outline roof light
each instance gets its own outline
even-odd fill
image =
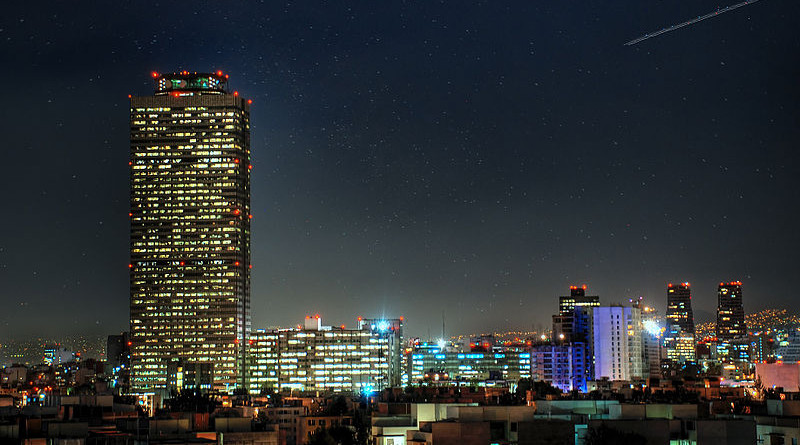
[[[151,71],[151,76],[154,78],[156,78],[160,75],[155,71],[153,71],[152,73]]]

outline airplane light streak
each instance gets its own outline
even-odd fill
[[[676,30],[719,15],[759,1],[760,0],[747,0],[742,2],[719,9],[715,11],[695,18],[660,30],[653,33],[646,34],[640,37],[623,44],[626,46],[634,45],[648,39]]]

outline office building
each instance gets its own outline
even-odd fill
[[[427,383],[450,384],[455,385],[469,383],[480,385],[488,381],[504,380],[514,384],[521,378],[530,378],[530,352],[512,348],[496,348],[483,352],[460,352],[439,343],[431,343],[423,342],[417,344],[407,352],[408,376],[410,384],[423,384]]]
[[[630,300],[631,307],[640,309],[641,313],[642,329],[642,347],[644,371],[644,377],[657,377],[661,376],[662,355],[661,350],[661,343],[662,337],[665,331],[663,320],[659,317],[658,311],[654,308],[645,304],[643,296]]]
[[[743,337],[747,335],[742,300],[742,283],[738,281],[726,283],[720,283],[718,289],[718,303],[716,333],[719,342],[728,342]]]
[[[646,377],[642,348],[643,344],[641,313],[640,309],[632,307],[612,306],[608,307],[593,307],[591,319],[594,360],[594,380],[604,379],[629,381]]]
[[[573,340],[574,324],[573,316],[576,307],[597,307],[600,305],[599,296],[586,296],[587,285],[580,286],[570,286],[570,296],[559,296],[559,313],[553,316],[553,340],[562,343],[566,343]]]
[[[250,328],[250,167],[249,101],[228,90],[227,76],[220,73],[204,74],[184,72],[160,75],[154,73],[155,95],[130,98],[130,297],[131,391],[142,395],[166,390],[169,364],[178,360],[186,366],[193,367],[192,363],[213,364],[212,389],[230,392],[244,384],[246,362],[245,357]]]
[[[564,392],[576,391],[587,392],[587,374],[586,370],[587,360],[586,353],[587,349],[583,343],[577,342],[569,344],[555,344],[535,345],[530,349],[531,372],[532,381],[545,381]]]
[[[691,290],[690,283],[686,282],[675,285],[668,283],[667,290],[666,332],[664,338],[664,342],[666,353],[666,358],[673,363],[682,364],[688,362],[692,363],[696,362],[695,340],[695,328],[691,302]]]
[[[250,357],[251,364],[249,388],[252,394],[269,389],[275,390],[320,391],[355,393],[377,391],[394,386],[394,382],[400,382],[399,359],[393,355],[397,352],[393,345],[402,343],[402,319],[360,319],[355,329],[348,329],[344,326],[324,326],[319,315],[307,316],[302,326],[294,329],[257,330],[251,334]]]

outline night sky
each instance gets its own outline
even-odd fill
[[[638,36],[709,12],[730,2],[645,0],[605,1],[529,0],[525,1],[215,2],[9,2],[0,18],[1,110],[0,338],[32,334],[109,334],[128,329],[128,278],[128,96],[153,94],[152,72],[223,70],[243,97],[252,98],[253,327],[290,326],[317,312],[329,323],[353,325],[356,316],[405,316],[408,335],[439,336],[444,312],[448,334],[547,326],[569,284],[585,284],[607,304],[642,295],[664,312],[667,282],[691,281],[697,319],[711,319],[719,281],[743,280],[745,311],[797,305],[792,282],[797,271],[800,115],[800,2],[765,0],[630,47],[622,44]]]

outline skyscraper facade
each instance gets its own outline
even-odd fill
[[[742,283],[738,281],[726,283],[720,283],[718,289],[718,303],[716,333],[719,342],[728,342],[735,339],[743,337],[747,335],[742,300]]]
[[[131,378],[132,392],[155,393],[166,388],[169,363],[180,362],[188,367],[198,362],[211,369],[213,390],[230,391],[243,384],[246,372],[245,350],[250,330],[250,167],[249,102],[227,88],[228,76],[221,73],[183,73],[153,75],[156,84],[155,95],[130,98],[130,302]]]
[[[573,341],[574,325],[574,316],[575,308],[580,307],[597,307],[600,305],[599,296],[586,296],[587,285],[578,286],[574,285],[570,287],[570,296],[559,296],[559,313],[553,316],[553,340],[561,343]]]
[[[611,306],[609,307],[592,307],[592,335],[594,359],[594,378],[598,380],[604,378],[627,381],[647,377],[649,369],[645,370],[642,349],[642,334],[641,309],[632,307]]]
[[[696,362],[695,341],[695,327],[691,302],[691,290],[690,283],[685,282],[676,285],[669,283],[667,289],[666,330],[664,340],[667,359],[675,363]]]

